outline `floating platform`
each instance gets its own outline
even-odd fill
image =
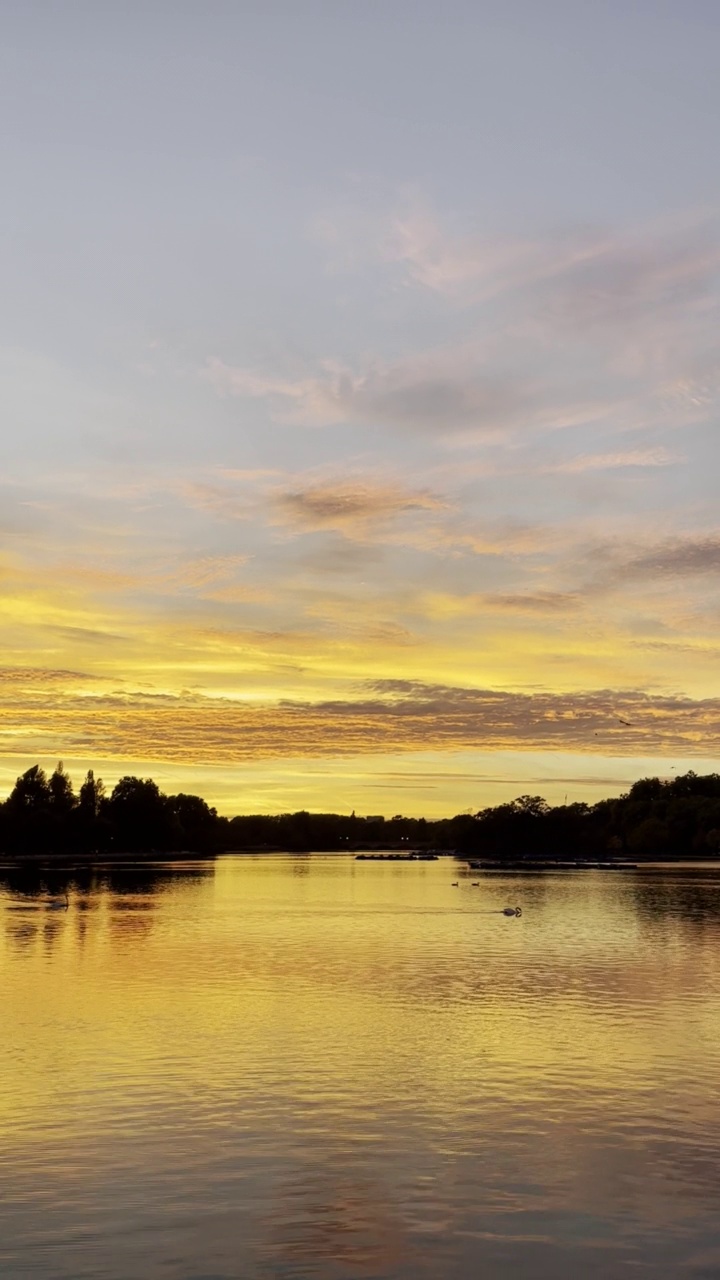
[[[356,855],[355,860],[362,861],[403,862],[426,862],[438,860],[438,855],[433,853],[415,852],[410,853],[385,854],[365,853],[360,853]]]

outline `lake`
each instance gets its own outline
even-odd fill
[[[0,871],[0,1272],[5,1280],[464,1280],[720,1277],[720,868],[656,867],[632,872],[478,875],[453,862],[386,864],[316,856],[230,856],[208,863],[106,868],[71,874],[68,910],[50,910],[37,885],[18,872]],[[522,918],[505,918],[499,909],[519,904]]]

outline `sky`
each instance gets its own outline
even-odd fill
[[[90,766],[111,786],[124,773],[152,776],[168,791],[197,791],[225,813],[309,810],[442,816],[537,793],[555,804],[622,793],[640,775],[717,770],[720,739],[720,539],[717,430],[720,312],[720,10],[705,1],[333,0],[55,2],[5,0],[0,12],[0,165],[0,408],[0,794],[31,764],[63,761],[77,784]]]

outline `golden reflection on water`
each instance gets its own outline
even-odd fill
[[[720,1275],[718,1070],[720,1059],[720,871],[714,869],[485,877],[478,886],[452,863],[382,865],[337,857],[244,857],[208,864],[71,873],[68,911],[51,911],[39,882],[0,871],[0,1022],[3,1032],[0,1094],[0,1272],[10,1277],[310,1278],[492,1277],[623,1276],[639,1268],[656,1277]],[[519,902],[523,918],[507,920],[498,909]]]

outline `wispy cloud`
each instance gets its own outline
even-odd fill
[[[225,582],[234,577],[238,569],[246,564],[249,557],[243,554],[226,554],[222,555],[195,557],[191,558],[181,566],[165,571],[164,577],[167,583],[196,588],[201,588]]]
[[[54,693],[31,672],[24,686],[12,673],[0,674],[0,746],[13,755],[42,741],[47,753],[74,756],[223,764],[294,756],[317,757],[395,752],[488,750],[603,751],[605,755],[642,756],[681,751],[687,756],[708,754],[708,743],[720,736],[720,699],[693,700],[685,697],[654,696],[635,690],[527,694],[393,679],[376,681],[352,697],[334,700],[263,702],[185,694],[122,692],[78,695],[60,680]],[[18,733],[18,717],[30,717],[26,747]]]
[[[519,520],[481,520],[463,511],[461,502],[426,486],[403,484],[388,467],[385,474],[365,474],[350,465],[344,476],[327,467],[319,477],[316,471],[283,476],[278,484],[279,474],[274,472],[271,483],[246,485],[244,481],[236,481],[234,473],[217,471],[212,484],[200,481],[185,485],[184,496],[189,503],[226,522],[252,521],[255,529],[281,530],[284,539],[314,533],[338,536],[307,554],[331,570],[348,568],[352,562],[365,563],[361,554],[348,547],[346,542],[361,543],[368,548],[406,548],[437,556],[538,556],[562,545],[567,535],[563,530]]]
[[[352,422],[376,426],[429,431],[446,430],[450,432],[471,428],[489,432],[519,423],[534,401],[534,392],[519,380],[482,370],[467,352],[431,352],[387,366],[379,361],[361,373],[324,361],[312,376],[268,379],[228,365],[216,358],[208,360],[207,375],[220,393],[266,399],[276,420],[287,424],[320,427]]]
[[[19,687],[27,691],[37,688],[44,691],[50,686],[61,688],[76,688],[93,682],[98,678],[85,673],[70,670],[35,667],[5,667],[0,668],[0,689]]]
[[[365,537],[405,516],[429,512],[440,512],[446,509],[448,503],[428,492],[413,491],[396,486],[379,483],[327,482],[278,493],[275,497],[274,505],[281,519],[294,527],[307,531],[332,529],[348,535],[358,534]]]
[[[348,210],[326,215],[319,226],[320,236],[339,262],[338,249],[345,246],[345,264],[351,269],[370,262],[396,264],[404,268],[410,281],[444,297],[473,304],[530,294],[546,308],[551,299],[556,302],[555,317],[564,314],[591,324],[648,312],[648,308],[674,308],[704,297],[720,266],[720,244],[717,215],[695,212],[625,231],[611,228],[569,228],[532,236],[510,236],[476,230],[458,231],[447,228],[417,194],[409,194],[399,209],[369,212],[364,220],[357,212],[348,217]]]
[[[498,593],[483,596],[483,606],[493,610],[541,615],[546,614],[562,614],[574,611],[581,607],[582,601],[576,594],[556,591],[539,591],[535,592],[508,594]]]
[[[720,533],[669,537],[650,548],[627,559],[616,571],[626,580],[646,577],[673,578],[711,574],[720,574]]]
[[[612,244],[612,238],[600,232],[566,234],[542,239],[525,239],[476,234],[448,235],[429,211],[411,210],[391,218],[380,252],[380,257],[403,264],[414,281],[428,289],[446,296],[477,302],[484,301],[570,273],[607,252]]]
[[[576,456],[560,462],[543,466],[542,470],[549,473],[570,474],[577,474],[594,471],[667,467],[681,464],[686,460],[683,455],[669,450],[663,447],[629,450],[622,452],[586,454]]]
[[[463,301],[464,318],[453,321],[454,340],[390,360],[375,356],[353,362],[321,355],[306,364],[268,373],[233,365],[211,356],[203,372],[220,394],[263,400],[272,418],[287,425],[325,427],[343,424],[424,433],[438,442],[490,440],[590,425],[610,433],[684,425],[705,419],[717,401],[720,381],[714,338],[720,313],[720,230],[715,219],[689,218],[670,227],[640,228],[635,233],[601,232],[550,235],[530,241],[448,236],[427,214],[388,219],[394,231],[385,238],[380,260],[402,264],[410,280],[444,298]],[[633,450],[594,452],[566,470],[670,465],[671,456],[654,444]]]

